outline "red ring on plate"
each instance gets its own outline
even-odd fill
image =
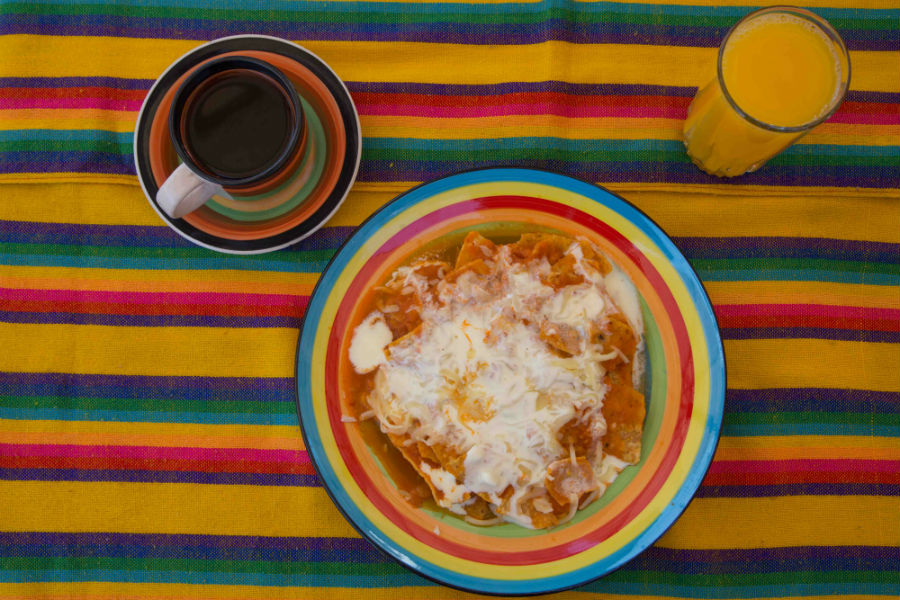
[[[354,277],[337,311],[327,347],[325,370],[325,394],[330,428],[344,463],[356,483],[378,511],[411,536],[441,552],[467,560],[500,565],[528,565],[563,559],[588,549],[611,536],[636,517],[651,501],[667,479],[681,452],[690,423],[694,397],[693,360],[687,329],[676,302],[658,271],[640,251],[619,232],[597,218],[565,205],[539,198],[498,196],[460,202],[431,213],[412,223],[384,243]],[[516,547],[517,538],[502,538],[508,550],[487,550],[464,545],[446,538],[412,521],[385,497],[381,487],[360,464],[353,452],[353,443],[347,435],[346,423],[341,422],[341,405],[338,387],[342,342],[356,303],[371,281],[370,275],[392,257],[392,252],[432,225],[452,220],[476,210],[523,209],[560,217],[576,222],[600,236],[629,258],[647,279],[651,288],[658,296],[672,329],[678,356],[677,365],[683,375],[676,390],[668,390],[679,399],[669,443],[655,470],[625,509],[610,517],[600,526],[575,539],[538,549],[526,550]],[[492,542],[501,538],[484,536],[483,540]],[[666,412],[673,408],[667,401]]]

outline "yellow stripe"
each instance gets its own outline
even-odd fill
[[[286,273],[266,271],[196,271],[192,270],[176,271],[154,270],[115,270],[68,267],[34,267],[0,266],[0,280],[3,286],[12,289],[51,289],[141,292],[196,292],[250,294],[254,293],[296,295],[310,295],[319,275],[312,273]]]
[[[0,443],[43,444],[124,445],[218,448],[238,448],[303,450],[304,446],[299,430],[294,426],[250,425],[220,425],[91,421],[14,420],[10,419],[0,423]]]
[[[377,81],[479,84],[506,81],[542,81],[560,79],[576,83],[612,82],[688,86],[700,85],[712,77],[716,48],[702,48],[614,44],[573,44],[556,41],[525,45],[470,45],[397,42],[298,41],[330,64],[339,76],[348,81]],[[172,61],[199,44],[194,41],[100,37],[11,35],[0,38],[0,56],[30,56],[28,61],[6,61],[0,65],[0,76],[122,76],[123,57],[128,57],[128,76],[140,78],[156,78]],[[895,72],[898,52],[851,51],[854,89],[893,92],[900,91],[900,80],[883,75]],[[84,55],[93,57],[87,65],[83,59]]]
[[[189,269],[174,271],[151,269],[92,269],[77,267],[35,267],[0,265],[0,278],[5,286],[16,288],[33,287],[43,289],[53,289],[56,282],[67,289],[92,289],[150,291],[170,288],[174,290],[197,291],[230,291],[292,294],[305,293],[314,285],[319,277],[318,273],[284,273],[276,271],[239,271],[226,269],[213,271],[198,271]]]
[[[0,496],[16,504],[16,511],[0,511],[0,531],[102,532],[319,537],[358,537],[319,488],[161,484],[58,482],[18,482],[0,481]],[[659,543],[661,547],[695,549],[860,545],[887,546],[895,544],[900,535],[900,519],[895,498],[875,496],[795,496],[789,497],[744,499],[724,498],[696,498]]]
[[[744,499],[730,498],[695,498],[684,513],[656,544],[662,547],[684,549],[722,549],[808,546],[895,546],[900,538],[900,513],[897,509],[897,499],[892,497],[872,496],[787,496],[785,497]]]
[[[878,438],[857,436],[753,436],[749,437],[721,437],[714,459],[719,461],[760,460],[858,459],[879,460],[900,460],[900,439],[883,437]]]
[[[30,185],[5,186],[4,193],[5,202],[0,202],[0,219],[7,220],[88,224],[131,225],[164,225],[162,221],[153,210],[134,177],[130,177],[127,185],[104,183],[92,185],[72,185],[68,183],[47,184],[38,186]]]
[[[802,236],[900,243],[900,213],[896,209],[896,194],[892,191],[853,192],[839,188],[775,190],[768,188],[740,188],[724,183],[709,186],[634,184],[609,184],[607,188],[620,194],[646,212],[672,236],[705,236],[726,234],[730,236]],[[53,184],[44,186],[23,185],[7,187],[4,191],[5,202],[0,203],[0,219],[24,221],[90,224],[119,224],[165,226],[151,207],[139,187],[104,184],[88,185]],[[328,226],[357,226],[374,211],[414,184],[408,183],[356,186],[335,216],[328,222]],[[848,201],[857,192],[870,199],[863,204]],[[728,223],[727,231],[710,230],[710,223]],[[673,194],[689,196],[689,201],[673,201]]]
[[[721,194],[723,186],[710,186],[709,193],[697,194],[689,199],[674,201],[670,192],[628,190],[623,196],[643,210],[671,236],[760,236],[815,237],[900,243],[900,213],[897,209],[897,193],[884,195],[866,202],[850,202],[839,195],[825,197],[820,194],[797,197],[793,191],[782,190],[771,195],[758,195],[735,190]]]
[[[900,392],[900,345],[861,342],[804,339],[774,340],[726,340],[724,344],[727,366],[728,387],[735,389],[756,389],[806,387],[819,388],[857,389]]]
[[[761,282],[705,282],[704,286],[713,304],[779,304],[816,304],[836,306],[853,306],[858,307],[900,309],[900,294],[895,286],[860,285],[824,282],[792,281],[763,281]]]
[[[359,537],[337,511],[322,488],[279,486],[201,485],[164,483],[156,484],[117,482],[26,482],[4,481],[0,483],[0,504],[17,508],[0,511],[0,531],[101,532],[274,536],[309,537]]]
[[[5,220],[61,223],[166,226],[153,210],[134,177],[130,177],[125,185],[102,183],[94,185],[84,185],[84,179],[74,179],[79,185],[61,182],[42,185],[14,185],[5,187],[3,200],[0,204],[0,219]],[[374,211],[396,195],[391,187],[383,191],[352,191],[337,213],[328,222],[328,226],[356,226]],[[40,174],[31,181],[42,181]]]
[[[134,130],[138,111],[119,111],[96,109],[16,109],[14,110],[0,110],[0,130],[17,129],[55,129],[59,130],[74,129],[101,129],[119,132],[129,132]]]
[[[4,370],[15,372],[56,372],[98,374],[202,376],[293,377],[294,350],[298,333],[296,329],[282,328],[250,328],[126,327],[83,325],[44,325],[0,323],[0,341],[4,350]]]
[[[131,175],[103,174],[97,173],[50,172],[26,173],[10,173],[0,174],[0,184],[35,184],[44,185],[65,183],[127,185],[138,185],[136,178]]]

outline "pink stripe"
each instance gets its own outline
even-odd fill
[[[762,315],[785,316],[818,316],[844,318],[882,319],[900,319],[900,309],[864,307],[793,304],[742,304],[738,305],[716,305],[715,310],[716,314],[722,316],[755,316]]]
[[[0,299],[40,301],[61,301],[70,302],[74,301],[129,304],[209,305],[299,306],[303,306],[308,296],[303,295],[239,293],[193,292],[133,292],[111,291],[21,289],[0,288]]]
[[[511,104],[495,106],[483,106],[455,107],[412,105],[385,105],[367,104],[357,105],[360,114],[368,116],[399,116],[445,118],[465,118],[516,115],[555,115],[573,118],[591,118],[608,117],[631,118],[684,118],[685,111],[684,107],[638,107],[616,106],[564,106],[548,103],[536,104]]]
[[[77,97],[70,98],[0,98],[0,110],[11,109],[15,110],[32,109],[93,109],[127,111],[139,111],[142,100],[131,100],[107,98]]]
[[[896,472],[900,471],[900,461],[880,460],[845,459],[812,459],[808,460],[773,460],[751,461],[714,461],[708,470],[710,474],[743,472],[752,473],[785,473],[801,471],[836,472],[853,471],[875,473]]]
[[[297,464],[310,464],[307,452],[287,450],[268,450],[241,448],[156,447],[144,446],[106,446],[15,444],[0,444],[0,456],[16,456],[73,457],[90,457],[152,459],[197,460],[214,461],[218,460],[239,461],[275,462]]]

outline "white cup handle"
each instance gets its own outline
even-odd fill
[[[202,178],[184,164],[180,164],[161,186],[156,195],[156,199],[158,204],[166,214],[173,218],[180,218],[201,207],[214,195],[221,195],[228,196],[220,185]]]

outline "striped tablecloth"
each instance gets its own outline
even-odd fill
[[[673,237],[703,279],[718,315],[727,355],[729,385],[721,444],[697,497],[671,531],[627,566],[566,596],[730,598],[899,596],[900,588],[900,7],[897,0],[813,0],[806,5],[831,21],[845,38],[854,64],[851,90],[839,113],[757,173],[728,181],[711,179],[689,164],[678,135],[694,89],[710,78],[716,47],[727,28],[752,8],[743,0],[600,2],[286,2],[175,0],[0,1],[0,523],[0,598],[277,598],[457,598],[465,595],[423,580],[383,557],[344,522],[314,477],[299,435],[292,391],[294,348],[305,305],[318,275],[338,245],[377,207],[416,183],[468,168],[500,164],[553,169],[606,185],[643,209]],[[364,151],[359,179],[345,205],[323,230],[290,249],[256,257],[225,256],[192,246],[162,224],[136,185],[131,152],[135,115],[152,82],[172,60],[205,40],[238,33],[264,33],[299,42],[325,59],[347,83],[361,115]]]

